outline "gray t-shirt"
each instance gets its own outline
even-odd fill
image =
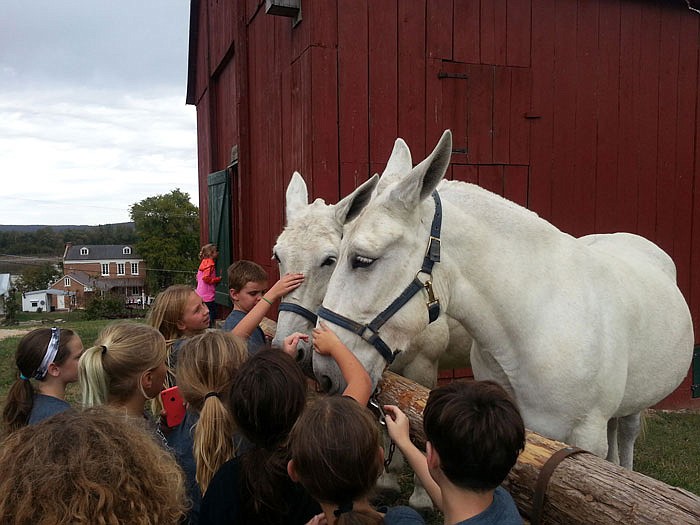
[[[64,400],[51,396],[38,393],[34,395],[33,404],[28,423],[30,425],[38,423],[52,416],[68,410],[70,408],[70,404]]]

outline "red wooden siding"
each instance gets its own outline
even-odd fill
[[[234,211],[234,256],[255,259],[276,277],[276,269],[270,262],[270,249],[283,225],[284,191],[294,169],[300,171],[309,184],[311,196],[334,202],[376,172],[382,172],[397,135],[407,140],[415,160],[423,159],[445,128],[454,130],[454,151],[447,177],[477,183],[530,208],[570,235],[624,231],[638,232],[661,245],[676,261],[679,285],[691,305],[697,330],[700,326],[700,279],[691,271],[700,264],[700,212],[695,209],[700,150],[698,49],[700,17],[687,9],[684,1],[652,2],[629,0],[319,0],[304,2],[301,22],[266,14],[262,0],[192,0],[198,16],[196,44],[189,59],[195,64],[187,99],[198,106],[200,205],[206,211],[206,174],[227,167],[232,145],[240,147]],[[670,403],[691,404],[686,383]],[[207,236],[206,213],[202,213],[202,238]]]

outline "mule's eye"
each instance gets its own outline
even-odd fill
[[[326,258],[321,265],[321,267],[327,266],[331,266],[335,263],[337,259],[333,256],[330,256]]]
[[[273,252],[272,259],[276,261],[279,265],[280,262],[280,259],[276,252]]]
[[[353,258],[352,263],[352,269],[359,268],[365,268],[370,266],[377,259],[373,259],[366,257],[357,255]]]

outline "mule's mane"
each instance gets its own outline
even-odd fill
[[[512,227],[530,227],[552,232],[561,232],[554,225],[543,219],[536,213],[518,204],[475,184],[458,181],[444,180],[436,188],[444,200],[455,203],[463,210],[480,222],[487,223],[500,230],[501,226],[507,231],[512,231]]]

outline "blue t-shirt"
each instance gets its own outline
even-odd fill
[[[398,507],[384,508],[377,508],[379,512],[385,513],[383,520],[384,525],[425,525],[425,522],[423,518],[417,511],[410,507],[404,506],[396,506]]]
[[[479,514],[473,517],[455,524],[458,525],[492,525],[496,524],[503,525],[522,525],[523,521],[519,513],[514,501],[508,491],[499,485],[495,490],[492,504]]]
[[[33,405],[28,422],[29,426],[38,423],[52,416],[68,410],[70,408],[70,404],[64,400],[55,397],[37,393],[33,398]]]
[[[249,335],[247,342],[249,355],[253,355],[261,348],[265,347],[266,343],[264,333],[259,326]],[[225,321],[223,329],[225,331],[230,331],[245,317],[246,313],[239,310],[232,310]]]

